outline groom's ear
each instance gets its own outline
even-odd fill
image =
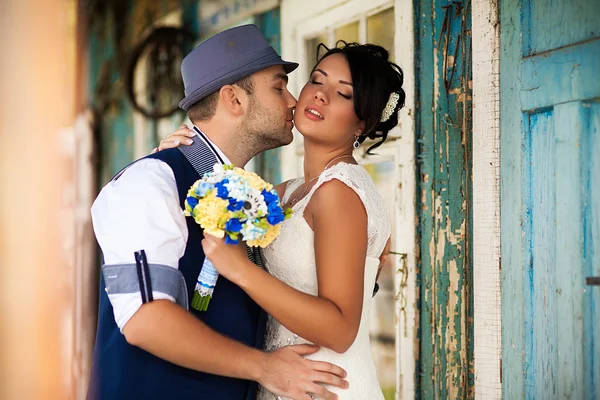
[[[236,116],[240,116],[244,114],[245,111],[244,106],[246,100],[243,95],[245,95],[244,91],[237,87],[232,85],[226,85],[221,88],[219,92],[219,96],[220,102],[224,105],[226,110],[230,113]]]

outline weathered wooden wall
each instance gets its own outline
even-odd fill
[[[473,285],[475,397],[483,399],[501,399],[501,294],[500,225],[500,126],[499,85],[500,43],[499,0],[474,0],[472,4],[473,24]]]
[[[97,164],[99,177],[98,183],[102,186],[117,172],[140,154],[136,151],[134,113],[133,108],[126,98],[124,76],[128,60],[135,45],[141,42],[148,28],[172,11],[182,10],[183,25],[197,34],[197,2],[181,0],[130,0],[124,1],[108,0],[85,2],[85,11],[88,15],[88,88],[87,92],[88,102],[96,113],[98,142]],[[156,120],[150,125],[146,124],[145,128],[157,131]],[[149,152],[153,146],[148,145],[145,151]],[[151,142],[156,142],[159,137],[155,137]]]
[[[415,1],[417,20],[416,34],[418,58],[417,71],[418,81],[417,110],[417,189],[419,260],[420,273],[417,285],[420,289],[420,362],[418,368],[418,396],[423,398],[460,399],[473,397],[472,291],[471,206],[472,202],[471,161],[472,138],[471,131],[472,74],[471,63],[471,14],[470,1],[456,2],[441,0]]]

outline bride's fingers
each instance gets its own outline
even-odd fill
[[[169,139],[175,136],[180,136],[193,137],[197,134],[196,133],[195,131],[187,127],[187,125],[183,124],[174,132],[167,137],[167,139]]]
[[[193,139],[196,135],[195,131],[189,128],[183,123],[178,130],[172,133],[166,138],[160,142],[159,146],[157,147],[158,151],[180,146],[181,144],[188,146],[193,144]]]
[[[189,146],[193,144],[193,140],[186,136],[171,134],[168,138],[161,141],[158,147],[159,151],[171,148],[178,147],[181,145]]]
[[[168,141],[179,144],[189,145],[193,144],[193,139],[188,137],[188,136],[181,134],[172,134],[163,141]]]
[[[187,127],[188,126],[184,124],[182,125],[181,125],[179,129],[171,135],[181,135],[189,137],[192,137],[196,136],[196,132],[193,130]]]
[[[180,145],[180,141],[179,140],[175,140],[175,141],[165,139],[160,142],[158,147],[158,151],[160,151],[168,149],[177,147]]]
[[[385,262],[385,258],[381,261],[380,262],[377,271],[375,281],[377,283],[381,272],[384,264]]]

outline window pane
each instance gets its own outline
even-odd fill
[[[367,42],[377,44],[383,46],[390,54],[390,58],[394,61],[394,37],[395,33],[394,14],[394,8],[391,8],[371,16],[367,18]]]
[[[310,74],[318,59],[317,54],[317,48],[320,43],[324,43],[325,45],[329,45],[328,34],[324,33],[316,37],[309,39],[305,41],[306,49],[306,58],[305,62],[307,73],[306,79],[308,79]],[[325,49],[321,49],[319,55],[322,55],[325,51]]]
[[[380,288],[372,303],[370,311],[370,326],[371,350],[377,373],[378,379],[386,400],[395,400],[396,378],[398,374],[396,370],[396,315],[395,311],[398,305],[396,297],[394,278],[402,266],[402,260],[398,257],[390,254],[382,268],[378,281]],[[378,161],[373,161],[367,164],[362,164],[370,175],[383,198],[390,217],[390,221],[394,221],[397,215],[396,208],[396,186],[390,182],[396,182],[395,170],[396,166],[395,160],[381,159]],[[391,243],[395,242],[396,233],[392,223],[392,230]]]
[[[359,42],[359,23],[360,22],[356,21],[349,24],[340,27],[335,30],[335,41],[343,40],[349,43],[352,42]]]

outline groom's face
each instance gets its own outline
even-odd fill
[[[266,150],[286,145],[292,142],[293,138],[292,130],[293,126],[293,110],[296,104],[296,100],[287,89],[288,78],[282,66],[274,66],[258,72],[252,75],[254,89],[253,93],[249,98],[246,117],[243,124],[243,130],[250,140],[254,141],[261,150]]]

